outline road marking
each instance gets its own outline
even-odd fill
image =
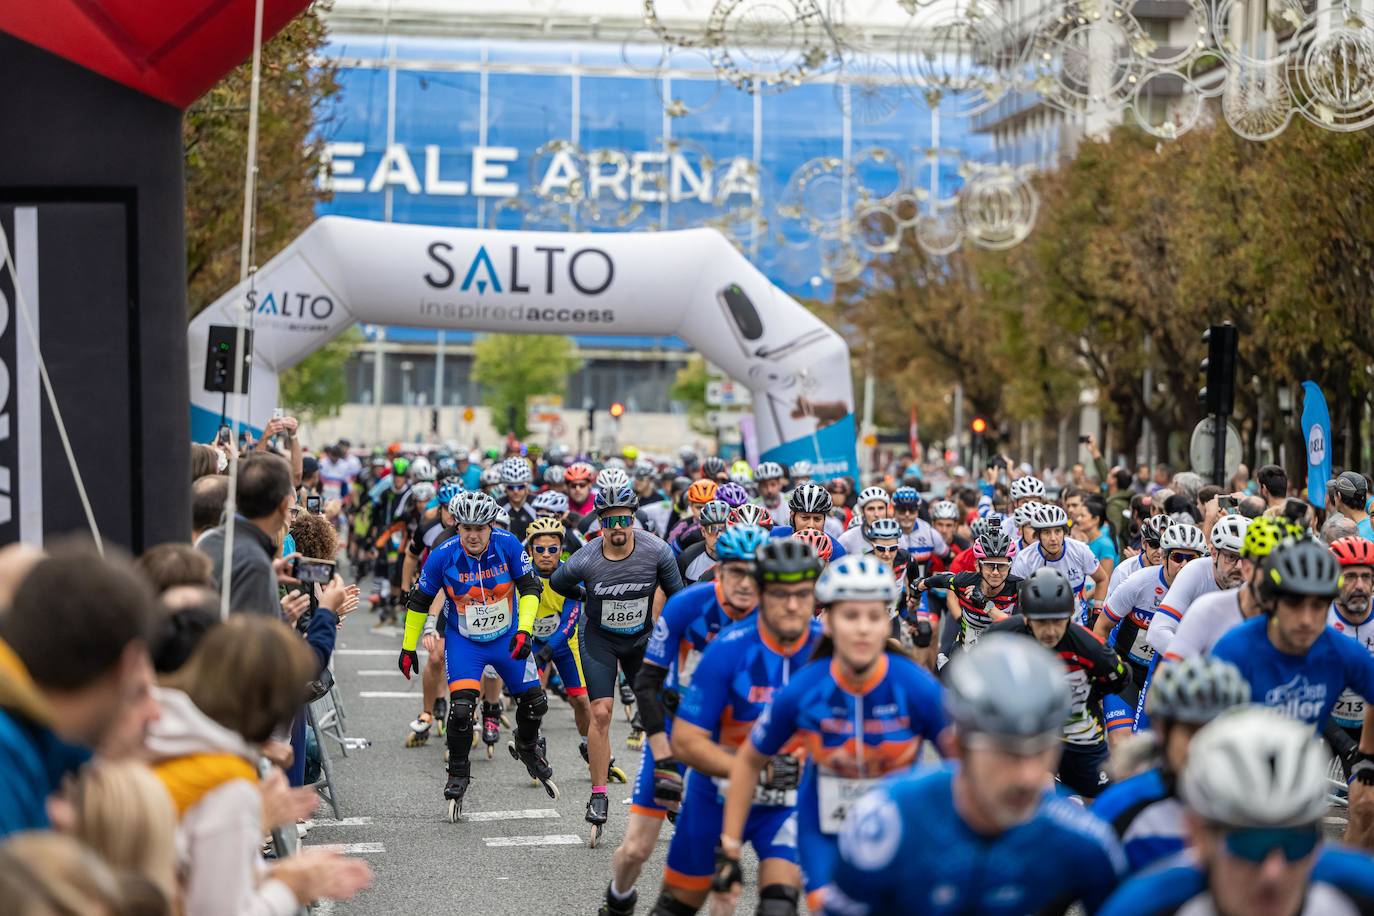
[[[491,837],[483,838],[484,844],[489,847],[546,846],[569,845],[581,845],[585,840],[576,834],[555,834],[557,835]]]
[[[363,691],[358,695],[363,698],[398,698],[413,699],[418,698],[423,699],[423,693],[419,690],[411,692],[403,691]]]
[[[347,817],[342,819],[330,819],[326,818],[309,820],[305,821],[306,829],[338,827],[370,826],[373,822],[373,817]]]
[[[382,853],[386,852],[384,844],[372,842],[372,843],[332,844],[308,845],[304,848],[325,850],[345,855],[365,855]]]
[[[1343,826],[1348,824],[1348,817],[1339,815],[1331,815],[1323,817],[1323,822],[1328,825],[1339,825]]]
[[[494,811],[464,813],[462,820],[476,822],[531,819],[557,818],[561,816],[555,809],[524,809],[522,810]]]

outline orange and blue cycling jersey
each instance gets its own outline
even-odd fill
[[[448,631],[479,643],[492,642],[509,635],[518,624],[517,593],[539,595],[540,586],[529,558],[514,535],[502,529],[493,529],[489,544],[480,557],[474,558],[465,551],[459,537],[450,538],[432,549],[422,568],[416,587],[419,594],[432,596],[442,591],[446,598],[444,614]]]
[[[770,757],[798,739],[808,761],[797,801],[799,853],[810,910],[821,907],[820,891],[830,882],[838,854],[837,835],[850,806],[880,778],[909,771],[918,760],[923,740],[935,740],[946,725],[941,686],[929,672],[902,656],[887,653],[879,658],[869,675],[859,684],[848,679],[834,660],[819,659],[801,671],[773,697],[771,705],[756,722],[748,740],[759,753]]]

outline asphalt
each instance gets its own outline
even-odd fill
[[[418,679],[406,682],[395,666],[401,637],[397,628],[372,629],[376,619],[361,609],[345,621],[336,649],[334,666],[348,736],[368,740],[371,746],[351,749],[345,758],[334,740],[325,738],[340,802],[341,821],[323,804],[303,843],[307,845],[337,845],[367,860],[376,873],[373,886],[353,900],[322,907],[335,914],[508,914],[595,914],[610,876],[610,856],[623,834],[639,753],[625,748],[629,725],[618,709],[612,732],[612,750],[632,784],[610,784],[610,819],[599,848],[589,848],[583,815],[590,791],[590,777],[578,751],[579,738],[569,705],[552,695],[543,727],[560,797],[551,800],[507,751],[507,729],[491,760],[480,743],[472,752],[472,783],[465,804],[465,821],[449,824],[442,792],[445,779],[443,739],[434,734],[423,748],[405,748],[405,736],[422,703]],[[639,913],[648,912],[659,891],[671,827],[667,826],[641,877]],[[753,912],[755,903],[752,879],[741,899],[739,912]]]
[[[589,848],[583,814],[590,791],[590,777],[577,749],[579,741],[570,706],[552,695],[543,728],[561,797],[551,800],[507,752],[508,730],[490,760],[481,744],[472,750],[472,782],[461,823],[449,824],[442,792],[445,778],[443,739],[436,735],[422,748],[405,748],[407,725],[422,709],[419,680],[406,681],[395,668],[401,633],[396,628],[372,629],[376,619],[361,609],[344,623],[335,653],[335,673],[348,736],[371,743],[342,755],[337,744],[326,737],[342,821],[323,804],[303,843],[307,845],[340,845],[348,853],[364,857],[376,872],[373,885],[352,901],[324,905],[315,911],[336,914],[392,914],[449,916],[470,912],[500,916],[596,913],[609,878],[611,854],[623,834],[639,753],[625,748],[629,725],[617,710],[611,745],[631,784],[610,786],[611,817],[599,848]],[[639,882],[640,913],[648,912],[659,891],[671,826],[666,826]],[[755,905],[754,864],[746,848],[746,885],[737,913],[752,913]],[[1329,837],[1338,838],[1345,825],[1344,812],[1333,807],[1325,825]]]

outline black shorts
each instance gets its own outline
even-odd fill
[[[1108,746],[1105,742],[1091,746],[1064,744],[1058,775],[1060,783],[1073,792],[1085,798],[1095,798],[1111,784],[1106,769],[1109,756]]]
[[[578,635],[584,680],[589,698],[593,701],[617,697],[617,666],[623,673],[632,686],[643,661],[644,655],[652,630],[647,628],[643,634],[629,637],[609,636],[595,623],[588,620]]]

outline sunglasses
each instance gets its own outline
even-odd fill
[[[1200,554],[1183,551],[1172,551],[1168,559],[1172,562],[1181,564],[1185,564],[1197,558]]]
[[[562,549],[560,545],[532,545],[532,549],[535,554],[544,555],[550,555],[560,553]]]
[[[523,491],[527,489],[526,485],[516,484],[507,484],[504,488],[508,491]]]
[[[916,513],[918,510],[918,506],[912,505],[896,505],[896,512],[901,513]]]
[[[614,529],[615,528],[628,528],[632,526],[634,520],[632,515],[610,515],[602,518],[601,523],[603,527]]]
[[[1287,862],[1299,861],[1312,853],[1320,840],[1320,832],[1312,826],[1291,828],[1247,829],[1231,831],[1225,835],[1225,847],[1230,854],[1251,864],[1259,864],[1265,861],[1273,851],[1279,850]]]
[[[899,549],[896,545],[890,546],[879,546],[875,545],[873,548],[873,552],[879,554],[895,554]]]
[[[721,533],[725,530],[726,526],[724,523],[714,523],[712,524],[705,524],[701,526],[703,533],[717,534]]]
[[[568,484],[570,489],[587,489],[591,486],[590,483],[580,482],[573,482]]]
[[[1006,562],[1000,562],[983,560],[979,562],[980,566],[989,571],[1006,571],[1010,569],[1012,563]]]

